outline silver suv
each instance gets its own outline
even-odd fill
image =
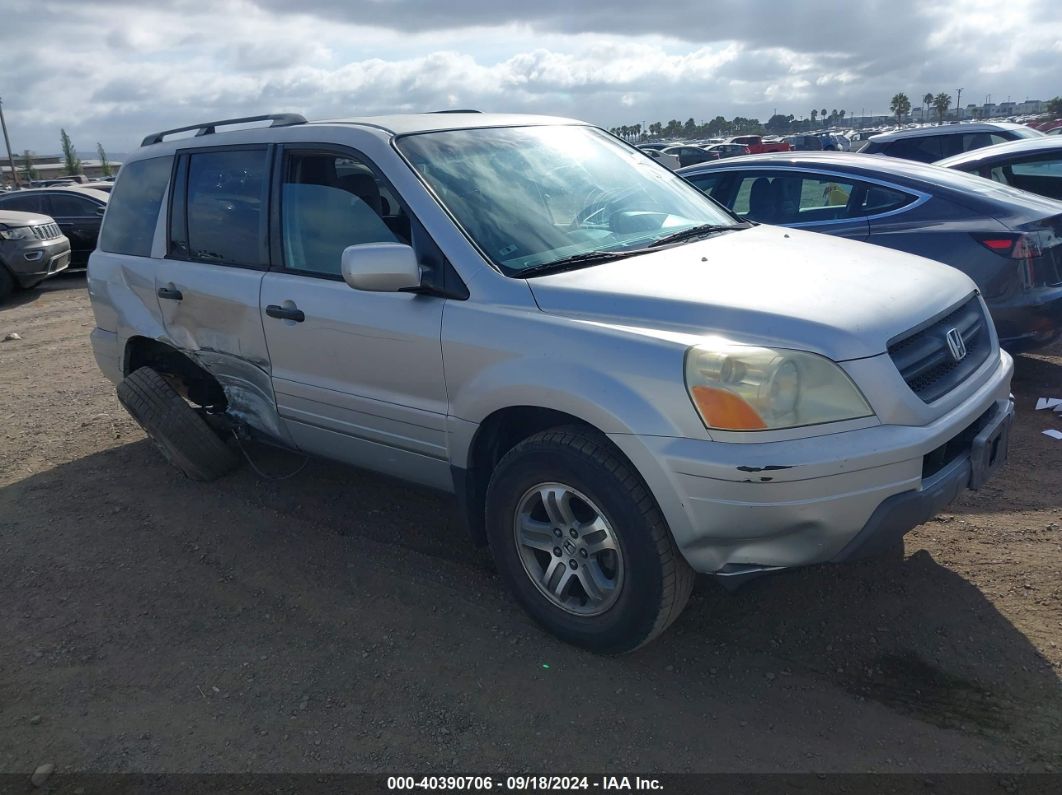
[[[1004,462],[1013,410],[1008,388],[1013,371],[973,282],[957,270],[899,252],[812,233],[745,223],[643,153],[594,127],[570,120],[461,112],[309,123],[290,115],[209,123],[149,136],[119,174],[88,273],[97,328],[90,335],[99,367],[118,387],[118,397],[170,461],[191,478],[212,479],[236,466],[238,441],[252,437],[455,493],[475,542],[489,543],[499,571],[527,612],[559,637],[604,653],[629,651],[654,638],[681,613],[697,571],[735,583],[765,571],[855,558],[897,548],[903,534],[991,475]],[[222,124],[269,119],[269,126],[218,133]]]

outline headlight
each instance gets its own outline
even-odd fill
[[[686,385],[692,401],[706,427],[710,429],[743,431],[790,428],[872,416],[873,412],[857,387],[839,366],[825,357],[805,352],[719,343],[694,346],[687,350],[685,368]]]
[[[0,239],[9,240],[33,239],[34,237],[31,227],[19,227],[17,228],[0,229]]]

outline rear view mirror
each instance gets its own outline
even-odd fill
[[[394,292],[419,288],[422,280],[420,268],[411,246],[395,243],[367,243],[348,247],[342,252],[341,269],[343,278],[350,287],[360,290],[382,292]]]

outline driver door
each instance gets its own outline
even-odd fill
[[[350,288],[340,274],[341,253],[346,246],[374,242],[412,243],[414,222],[375,169],[361,156],[346,150],[301,145],[279,151],[273,195],[280,212],[273,248],[274,269],[263,278],[260,303],[278,410],[292,438],[303,450],[448,490],[452,489],[445,437],[446,397],[440,339],[444,298],[407,293],[367,292]]]

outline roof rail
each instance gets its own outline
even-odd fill
[[[483,112],[476,109],[447,109],[443,110],[432,111],[429,113],[438,114],[468,113],[481,113]]]
[[[166,136],[177,133],[196,130],[196,137],[207,135],[215,133],[218,126],[239,124],[270,120],[272,121],[271,127],[289,126],[306,123],[306,119],[300,114],[286,113],[288,114],[271,114],[214,121],[161,131],[147,136],[142,141],[141,146],[148,146],[162,142]]]

